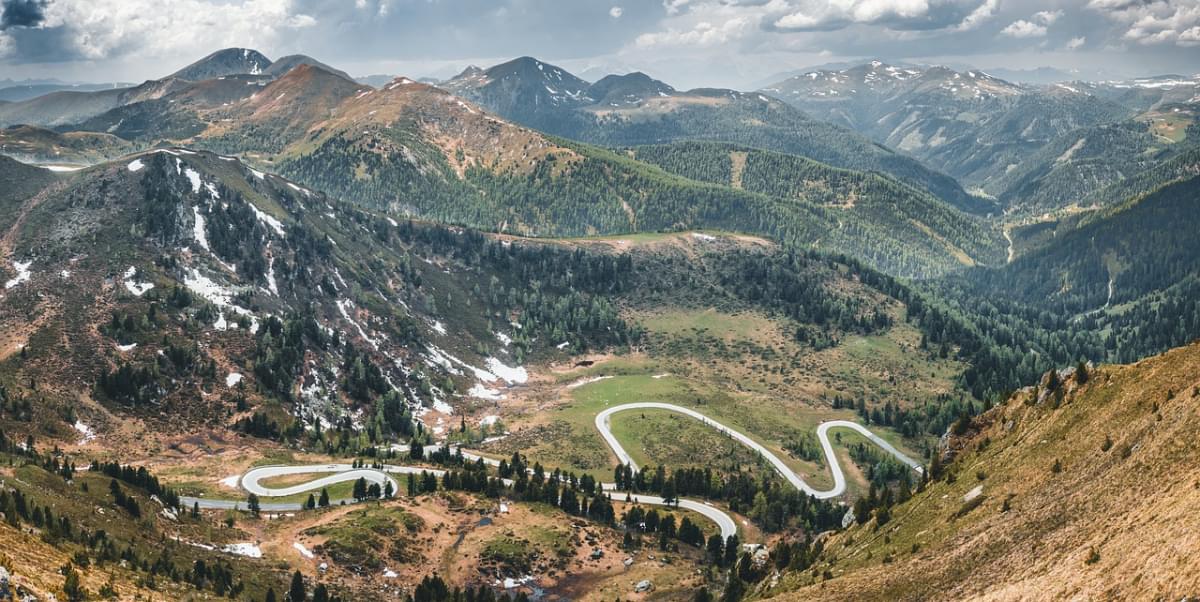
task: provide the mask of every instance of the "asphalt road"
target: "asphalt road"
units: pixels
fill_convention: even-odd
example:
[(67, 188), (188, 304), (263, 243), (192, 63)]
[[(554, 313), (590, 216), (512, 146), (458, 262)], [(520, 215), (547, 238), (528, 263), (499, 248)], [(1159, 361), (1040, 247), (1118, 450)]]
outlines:
[(795, 488), (809, 495), (822, 499), (826, 499), (842, 495), (845, 490), (845, 478), (827, 433), (832, 428), (844, 428), (856, 431), (919, 473), (923, 472), (922, 465), (898, 450), (889, 443), (862, 425), (850, 421), (840, 420), (827, 421), (818, 426), (817, 434), (835, 482), (834, 487), (828, 490), (818, 490), (809, 485), (801, 476), (797, 474), (781, 459), (763, 446), (747, 436), (694, 410), (672, 404), (656, 402), (637, 402), (615, 406), (604, 410), (595, 417), (595, 426), (620, 461), (636, 469), (637, 465), (611, 432), (609, 420), (613, 414), (626, 411), (647, 409), (671, 411), (694, 418), (756, 451), (782, 476)]
[[(818, 426), (817, 435), (834, 479), (834, 487), (825, 491), (814, 489), (772, 452), (747, 436), (694, 410), (671, 404), (655, 402), (639, 402), (619, 405), (606, 409), (595, 416), (595, 425), (604, 440), (621, 462), (637, 468), (636, 464), (610, 430), (609, 418), (615, 413), (641, 409), (666, 410), (692, 417), (758, 452), (796, 489), (820, 499), (826, 499), (842, 495), (845, 490), (845, 478), (828, 435), (829, 429), (840, 428), (854, 430), (919, 473), (924, 472), (921, 464), (903, 453), (864, 426), (845, 420), (827, 421)], [(329, 464), (255, 467), (239, 478), (239, 486), (247, 492), (266, 498), (291, 496), (362, 478), (383, 487), (390, 482), (394, 491), (398, 493), (401, 487), (391, 474), (417, 474), (429, 472), (441, 477), (444, 471), (426, 468), (398, 465), (384, 465), (382, 469), (356, 468), (350, 464), (333, 463)], [(730, 515), (706, 502), (684, 499), (669, 504), (660, 496), (641, 494), (625, 494), (615, 490), (615, 484), (606, 483), (601, 486), (617, 500), (626, 499), (648, 505), (672, 506), (692, 511), (708, 518), (718, 525), (724, 538), (736, 534), (738, 525)], [(181, 497), (181, 502), (186, 509), (196, 504), (205, 509), (245, 509), (247, 501)], [(263, 486), (261, 480), (289, 475), (327, 473), (327, 475), (300, 484), (277, 488)], [(260, 510), (270, 512), (299, 511), (303, 504), (260, 501)], [(462, 452), (468, 460), (476, 460), (478, 455)], [(354, 500), (332, 500), (331, 504), (352, 503)], [(426, 446), (425, 453), (433, 452), (439, 446)], [(499, 463), (485, 457), (484, 462), (494, 465)], [(402, 445), (396, 451), (408, 451)]]

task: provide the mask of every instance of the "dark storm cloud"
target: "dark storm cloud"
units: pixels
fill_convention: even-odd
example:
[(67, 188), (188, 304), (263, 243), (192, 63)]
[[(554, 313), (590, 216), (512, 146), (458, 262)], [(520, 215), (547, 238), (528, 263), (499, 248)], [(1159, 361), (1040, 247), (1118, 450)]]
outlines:
[(2, 14), (0, 12), (0, 30), (5, 30), (15, 27), (34, 27), (42, 23), (45, 19), (44, 11), (46, 4), (46, 0), (3, 0)]

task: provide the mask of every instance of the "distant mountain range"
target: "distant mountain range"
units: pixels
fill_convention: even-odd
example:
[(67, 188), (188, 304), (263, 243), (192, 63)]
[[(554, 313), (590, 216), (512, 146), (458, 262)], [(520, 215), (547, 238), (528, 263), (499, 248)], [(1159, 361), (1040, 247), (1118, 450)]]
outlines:
[[(682, 92), (640, 73), (606, 77), (594, 85), (537, 59), (520, 59), (488, 70), (470, 69), (439, 88), (400, 77), (377, 89), (353, 81), (306, 59), (278, 77), (256, 52), (220, 51), (164, 79), (144, 85), (158, 92), (131, 99), (102, 98), (115, 106), (69, 125), (54, 124), (74, 137), (69, 140), (33, 127), (3, 139), (22, 155), (46, 160), (84, 139), (103, 144), (104, 136), (115, 136), (108, 150), (71, 151), (77, 156), (104, 157), (127, 151), (125, 140), (144, 147), (164, 141), (242, 155), (251, 164), (282, 173), (315, 189), (393, 213), (523, 234), (574, 235), (699, 227), (755, 232), (818, 248), (837, 249), (893, 273), (921, 277), (1003, 259), (1000, 235), (944, 201), (947, 197), (972, 210), (987, 211), (950, 179), (847, 131), (811, 119), (783, 103), (760, 94), (705, 89)], [(774, 188), (759, 185), (758, 166), (791, 161), (809, 180), (802, 186)], [(678, 163), (728, 164), (749, 156), (744, 182), (676, 172)], [(619, 148), (700, 139), (710, 137), (743, 145), (720, 148), (692, 145), (668, 147), (670, 159)], [(523, 126), (527, 122), (544, 123), (544, 131), (613, 147), (616, 152), (554, 138)], [(471, 99), (480, 99), (508, 113), (495, 118)], [(756, 146), (772, 147), (787, 155), (746, 154)], [(222, 74), (195, 82), (177, 75)], [(858, 199), (847, 204), (838, 190)]]
[(78, 84), (54, 83), (31, 83), (29, 84), (20, 84), (0, 87), (0, 101), (11, 102), (17, 102), (60, 91), (79, 91), (84, 92), (127, 87), (132, 85), (127, 83), (115, 83), (93, 84), (82, 83)]
[(16, 90), (10, 99), (4, 97), (4, 90), (0, 90), (0, 100), (14, 101), (0, 106), (0, 126), (16, 125), (61, 126), (78, 123), (115, 108), (147, 100), (152, 100), (188, 87), (188, 82), (197, 82), (232, 76), (240, 76), (258, 81), (268, 81), (301, 64), (315, 65), (348, 79), (348, 75), (305, 55), (284, 56), (274, 63), (256, 50), (240, 48), (230, 48), (215, 52), (161, 79), (151, 80), (136, 86), (112, 87), (107, 85), (47, 88), (46, 93), (33, 95), (28, 90)]
[[(53, 94), (0, 107), (0, 118), (57, 127), (59, 134), (32, 126), (0, 134), (0, 147), (15, 156), (38, 161), (92, 162), (165, 140), (243, 155), (249, 162), (350, 200), (399, 213), (525, 234), (562, 235), (687, 227), (743, 229), (822, 246), (833, 245), (890, 272), (924, 277), (967, 265), (999, 263), (1000, 237), (945, 206), (981, 215), (1007, 208), (1031, 213), (1099, 203), (1101, 190), (1161, 163), (1186, 147), (1194, 110), (1162, 102), (1186, 96), (1192, 80), (1176, 77), (1097, 84), (1018, 85), (982, 72), (871, 63), (841, 70), (805, 72), (759, 94), (723, 89), (680, 90), (640, 72), (606, 76), (593, 83), (536, 58), (522, 57), (486, 69), (473, 67), (435, 86), (401, 77), (374, 88), (307, 56), (293, 55), (273, 62), (254, 50), (234, 48), (213, 53), (167, 77), (127, 89)], [(775, 224), (744, 225), (720, 202), (776, 214)], [(994, 196), (997, 202), (966, 193), (954, 179), (921, 163), (937, 163)], [(1113, 98), (1127, 93), (1167, 108), (1165, 112), (1140, 114)], [(765, 165), (810, 177), (807, 183), (759, 180)], [(583, 203), (584, 191), (599, 181), (618, 195), (610, 203)], [(675, 196), (691, 190), (696, 206), (684, 210)], [(800, 200), (804, 216), (775, 201)], [(887, 242), (871, 241), (886, 224)], [(545, 136), (541, 132), (586, 143), (581, 145)], [(883, 139), (874, 143), (849, 128)], [(806, 111), (843, 125), (813, 119)], [(889, 150), (890, 143), (913, 156)]]
[(868, 140), (847, 129), (819, 121), (765, 94), (708, 88), (681, 91), (639, 72), (606, 77), (593, 85), (558, 67), (527, 56), (485, 69), (472, 68), (441, 85), (448, 90), (517, 123), (560, 136), (608, 146), (628, 146), (686, 140), (717, 140), (805, 156), (842, 168), (882, 171), (925, 190), (966, 211), (985, 214), (995, 208), (989, 203), (966, 193), (953, 179)]
[(1023, 157), (1065, 133), (1078, 128), (1119, 121), (1132, 115), (1130, 107), (1062, 85), (1043, 88), (1014, 84), (980, 71), (959, 72), (945, 67), (899, 67), (877, 61), (838, 71), (812, 71), (784, 80), (763, 90), (821, 119), (848, 126), (873, 139), (911, 155), (969, 185), (983, 188), (1021, 161)]

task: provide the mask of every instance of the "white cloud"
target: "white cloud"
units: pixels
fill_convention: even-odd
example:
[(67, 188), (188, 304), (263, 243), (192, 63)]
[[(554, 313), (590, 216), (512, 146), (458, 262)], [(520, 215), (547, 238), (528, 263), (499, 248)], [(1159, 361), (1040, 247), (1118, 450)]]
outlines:
[(1078, 36), (1070, 39), (1066, 44), (1066, 48), (1070, 50), (1076, 50), (1081, 47), (1086, 43), (1086, 36)]
[(618, 6), (613, 6), (609, 11), (610, 16), (615, 19), (621, 17), (623, 13), (622, 7)]
[(1040, 11), (1031, 16), (1028, 20), (1023, 19), (1015, 21), (1003, 29), (1000, 34), (1012, 37), (1019, 38), (1044, 37), (1048, 31), (1048, 27), (1065, 14), (1061, 9), (1053, 11)]
[(752, 29), (750, 21), (744, 18), (733, 18), (717, 25), (704, 21), (697, 22), (692, 28), (684, 30), (671, 28), (666, 31), (639, 35), (635, 41), (636, 45), (643, 48), (662, 46), (711, 46), (724, 43), (740, 37), (747, 31)]
[(1124, 0), (1090, 0), (1087, 7), (1103, 13), (1110, 19), (1124, 25), (1128, 28), (1120, 38), (1145, 45), (1158, 44), (1174, 44), (1180, 46), (1200, 46), (1200, 4), (1194, 0), (1156, 0), (1146, 1)]
[(289, 28), (305, 28), (314, 26), (317, 24), (317, 20), (312, 16), (305, 14), (298, 14), (287, 19), (286, 23)]
[(690, 0), (663, 0), (663, 5), (668, 15), (674, 15), (685, 9), (685, 7), (689, 4)]
[(1012, 37), (1018, 38), (1041, 37), (1046, 35), (1047, 31), (1047, 27), (1025, 20), (1018, 20), (1005, 27), (1001, 32), (1001, 34)]
[(974, 29), (983, 23), (991, 19), (994, 15), (998, 5), (998, 0), (984, 0), (986, 1), (975, 9), (957, 25), (954, 29), (958, 31), (966, 31)]
[(1042, 11), (1038, 12), (1033, 15), (1033, 20), (1047, 26), (1051, 25), (1061, 17), (1065, 13), (1061, 10), (1057, 10), (1053, 11)]
[(802, 2), (798, 8), (780, 16), (774, 22), (775, 27), (782, 29), (804, 30), (839, 26), (844, 24), (857, 23), (871, 24), (886, 21), (913, 19), (927, 15), (930, 10), (930, 0), (820, 0)]

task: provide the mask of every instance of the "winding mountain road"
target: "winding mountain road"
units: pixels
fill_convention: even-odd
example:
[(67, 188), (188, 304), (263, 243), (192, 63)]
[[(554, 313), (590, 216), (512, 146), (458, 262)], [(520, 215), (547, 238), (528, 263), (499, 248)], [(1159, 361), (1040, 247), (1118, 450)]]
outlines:
[[(594, 425), (619, 461), (636, 469), (637, 465), (611, 432), (610, 417), (616, 413), (635, 410), (665, 410), (689, 416), (755, 450), (784, 478), (796, 489), (819, 499), (828, 499), (845, 493), (845, 477), (828, 435), (830, 429), (843, 428), (855, 431), (920, 474), (924, 471), (920, 464), (862, 425), (847, 420), (834, 420), (821, 423), (817, 429), (817, 435), (834, 480), (834, 486), (827, 490), (816, 490), (775, 454), (749, 437), (695, 410), (672, 404), (656, 402), (637, 402), (610, 407), (597, 414)], [(238, 483), (239, 487), (262, 498), (293, 496), (361, 478), (384, 487), (390, 482), (393, 491), (400, 492), (399, 483), (390, 475), (430, 473), (440, 477), (445, 471), (427, 468), (397, 465), (383, 465), (381, 469), (356, 467), (351, 464), (331, 463), (327, 464), (255, 467), (242, 475)], [(737, 523), (729, 514), (705, 502), (681, 498), (669, 504), (660, 496), (628, 493), (625, 498), (642, 504), (673, 506), (701, 514), (717, 524), (724, 538), (737, 533)], [(209, 509), (231, 509), (245, 507), (244, 501), (181, 497), (181, 502), (186, 508), (194, 505)], [(329, 473), (301, 484), (275, 488), (262, 485), (261, 480), (284, 476)], [(302, 509), (302, 503), (259, 502), (261, 510), (272, 512), (296, 511)], [(499, 465), (498, 461), (462, 451), (462, 455), (469, 460), (481, 459), (491, 465)], [(621, 499), (614, 483), (603, 483), (602, 488), (615, 494), (616, 499)], [(440, 446), (426, 446), (424, 451), (431, 453)], [(354, 500), (333, 500), (332, 504), (349, 503)]]
[(781, 459), (769, 450), (749, 437), (697, 411), (677, 405), (657, 402), (638, 402), (615, 406), (600, 412), (595, 419), (595, 426), (620, 461), (636, 469), (637, 465), (611, 432), (609, 420), (613, 414), (633, 410), (664, 410), (678, 413), (694, 418), (756, 451), (772, 465), (774, 469), (795, 488), (818, 499), (826, 499), (842, 495), (845, 490), (845, 477), (828, 436), (828, 430), (835, 428), (845, 428), (858, 432), (920, 474), (924, 471), (920, 463), (901, 452), (885, 440), (861, 425), (850, 421), (842, 420), (827, 421), (818, 426), (817, 435), (834, 479), (834, 487), (823, 491), (813, 488)]

